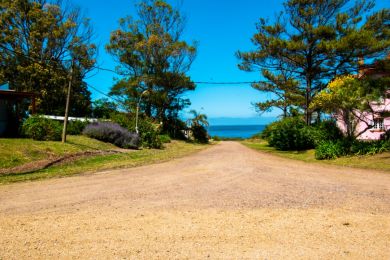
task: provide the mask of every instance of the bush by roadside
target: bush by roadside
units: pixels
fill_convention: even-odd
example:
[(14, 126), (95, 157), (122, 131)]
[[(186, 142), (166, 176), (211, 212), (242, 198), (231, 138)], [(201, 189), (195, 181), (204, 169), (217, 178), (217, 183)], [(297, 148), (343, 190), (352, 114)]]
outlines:
[(131, 133), (126, 129), (115, 123), (107, 122), (99, 122), (97, 123), (89, 124), (84, 128), (83, 134), (89, 137), (102, 141), (106, 142), (111, 143), (119, 147), (129, 149), (137, 149), (140, 145), (140, 139), (137, 133)]
[(304, 150), (314, 148), (314, 142), (311, 129), (308, 128), (305, 123), (301, 118), (297, 117), (289, 117), (273, 123), (266, 127), (266, 128), (263, 132), (262, 136), (268, 141), (270, 146), (275, 148), (279, 150), (287, 151), (292, 150)]
[(333, 141), (329, 141), (322, 143), (316, 147), (315, 152), (315, 158), (319, 160), (328, 159), (335, 159), (343, 156), (354, 155), (352, 156), (369, 155), (373, 155), (388, 151), (390, 151), (390, 142), (385, 140), (371, 141), (363, 141), (359, 140), (349, 141), (344, 139), (344, 140)]
[[(160, 133), (158, 126), (152, 122), (152, 120), (147, 118), (139, 117), (138, 124), (140, 143), (143, 147), (161, 149), (163, 145), (159, 137)], [(112, 121), (127, 129), (128, 131), (132, 132), (136, 132), (135, 125), (135, 118), (128, 114), (120, 113), (113, 113), (110, 117)]]
[(60, 122), (42, 117), (42, 116), (37, 115), (29, 117), (25, 120), (22, 126), (22, 134), (34, 140), (45, 141), (56, 141), (61, 140), (62, 130), (62, 126)]
[(67, 134), (74, 135), (81, 135), (83, 131), (85, 128), (89, 123), (88, 121), (84, 121), (77, 120), (73, 121), (69, 121), (68, 123), (67, 130)]

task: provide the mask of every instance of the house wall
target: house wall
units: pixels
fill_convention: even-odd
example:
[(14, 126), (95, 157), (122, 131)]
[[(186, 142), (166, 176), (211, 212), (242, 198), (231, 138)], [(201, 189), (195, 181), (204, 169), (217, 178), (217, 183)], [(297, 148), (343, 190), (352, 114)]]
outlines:
[[(388, 130), (390, 130), (390, 117), (384, 117), (384, 130), (372, 129), (374, 128), (367, 129), (368, 126), (374, 126), (374, 119), (378, 116), (368, 112), (364, 112), (362, 113), (358, 113), (359, 117), (363, 119), (357, 125), (355, 133), (359, 133), (365, 130), (367, 130), (356, 139), (363, 140), (379, 140), (382, 134), (383, 134)], [(390, 113), (390, 99), (385, 99), (382, 103), (372, 106), (374, 111), (380, 114), (386, 111)], [(337, 124), (343, 133), (346, 133), (346, 125), (342, 118), (341, 114), (336, 115)]]

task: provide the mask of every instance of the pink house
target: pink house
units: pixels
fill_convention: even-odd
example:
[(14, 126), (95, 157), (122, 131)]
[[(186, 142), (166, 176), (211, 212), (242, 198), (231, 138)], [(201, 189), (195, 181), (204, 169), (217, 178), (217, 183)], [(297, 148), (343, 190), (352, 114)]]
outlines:
[[(370, 103), (371, 111), (366, 111), (354, 113), (356, 117), (355, 134), (359, 140), (376, 140), (380, 139), (385, 132), (390, 130), (390, 85), (385, 96), (382, 100), (375, 102)], [(390, 71), (378, 68), (378, 63), (371, 64), (365, 65), (361, 61), (359, 68), (359, 73), (357, 76), (358, 78), (367, 77), (378, 78), (388, 76), (390, 76)], [(343, 119), (343, 115), (341, 114), (336, 115), (337, 123), (340, 128), (343, 132), (346, 132), (346, 125)], [(390, 55), (388, 55), (387, 60), (390, 60)]]

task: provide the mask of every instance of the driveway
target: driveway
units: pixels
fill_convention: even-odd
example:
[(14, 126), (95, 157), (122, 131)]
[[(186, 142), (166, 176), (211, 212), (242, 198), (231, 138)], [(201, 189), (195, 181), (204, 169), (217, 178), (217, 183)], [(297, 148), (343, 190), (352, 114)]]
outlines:
[(276, 259), (348, 258), (353, 259), (390, 259), (390, 174), (379, 172), (306, 163), (282, 158), (252, 150), (236, 142), (222, 142), (216, 146), (187, 157), (160, 164), (41, 181), (0, 186), (0, 259), (62, 258), (104, 259), (108, 258), (135, 259)]

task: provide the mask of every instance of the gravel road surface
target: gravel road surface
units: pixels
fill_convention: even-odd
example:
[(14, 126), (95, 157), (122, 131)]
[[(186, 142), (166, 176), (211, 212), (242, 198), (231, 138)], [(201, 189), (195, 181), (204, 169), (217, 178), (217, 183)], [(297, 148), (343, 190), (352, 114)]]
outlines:
[(381, 172), (312, 164), (286, 159), (251, 150), (236, 142), (222, 142), (208, 149), (187, 157), (164, 163), (128, 169), (108, 171), (71, 177), (0, 186), (0, 259), (167, 259), (380, 259), (390, 259), (390, 174)]

